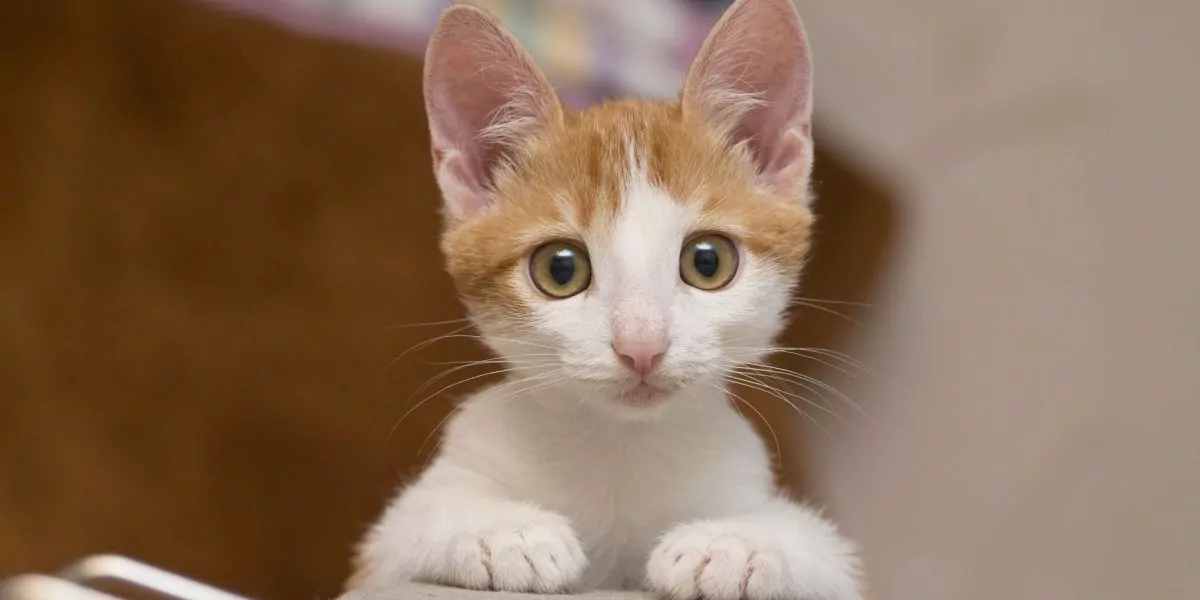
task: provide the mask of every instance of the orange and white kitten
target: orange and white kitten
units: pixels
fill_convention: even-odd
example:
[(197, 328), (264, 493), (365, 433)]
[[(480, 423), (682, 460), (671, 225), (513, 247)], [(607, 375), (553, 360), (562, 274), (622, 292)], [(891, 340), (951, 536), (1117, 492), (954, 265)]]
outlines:
[(425, 89), (436, 175), (445, 203), (444, 253), (472, 319), (491, 348), (511, 364), (511, 378), (468, 399), (447, 426), (440, 452), (429, 468), (394, 500), (361, 545), (355, 587), (379, 587), (414, 580), (478, 589), (543, 592), (596, 588), (653, 590), (666, 598), (856, 600), (862, 597), (853, 545), (817, 512), (783, 497), (775, 488), (768, 454), (751, 426), (732, 407), (722, 379), (737, 364), (762, 361), (779, 331), (809, 244), (812, 71), (803, 27), (790, 0), (740, 0), (731, 6), (701, 48), (678, 102), (616, 101), (578, 113), (566, 111), (530, 57), (492, 15), (472, 6), (455, 5), (440, 20), (426, 54)]

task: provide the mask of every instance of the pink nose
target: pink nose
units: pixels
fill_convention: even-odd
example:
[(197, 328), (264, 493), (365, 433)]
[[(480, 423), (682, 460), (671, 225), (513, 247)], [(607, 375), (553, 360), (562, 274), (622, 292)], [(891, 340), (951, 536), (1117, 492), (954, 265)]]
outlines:
[(649, 339), (617, 338), (613, 343), (613, 349), (623, 363), (632, 370), (642, 376), (647, 375), (661, 363), (668, 346), (667, 336), (657, 336)]

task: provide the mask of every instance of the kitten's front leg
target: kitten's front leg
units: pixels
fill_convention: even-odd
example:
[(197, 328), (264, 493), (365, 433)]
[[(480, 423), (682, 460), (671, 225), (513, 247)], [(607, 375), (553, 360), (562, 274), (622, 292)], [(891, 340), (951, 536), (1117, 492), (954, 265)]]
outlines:
[(778, 498), (752, 514), (726, 519), (685, 523), (668, 532), (652, 553), (647, 566), (647, 575), (651, 589), (669, 600), (766, 600), (784, 599), (807, 600), (860, 600), (862, 596), (858, 563), (852, 544), (838, 533), (834, 525), (809, 509)]
[(411, 489), (400, 497), (389, 509), (363, 545), (358, 561), (359, 571), (353, 582), (354, 587), (387, 587), (403, 581), (422, 581), (471, 589), (521, 592), (554, 593), (567, 591), (578, 582), (588, 562), (569, 522), (563, 516), (529, 505), (493, 497), (480, 497), (468, 493)]

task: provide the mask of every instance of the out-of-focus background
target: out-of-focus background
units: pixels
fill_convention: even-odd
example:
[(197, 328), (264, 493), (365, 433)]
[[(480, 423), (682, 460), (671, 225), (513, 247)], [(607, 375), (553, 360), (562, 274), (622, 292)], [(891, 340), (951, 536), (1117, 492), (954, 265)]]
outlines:
[[(49, 0), (11, 3), (0, 20), (0, 575), (53, 570), (88, 552), (120, 552), (253, 597), (332, 597), (347, 574), (351, 546), (401, 480), (421, 466), (436, 444), (436, 427), (466, 383), (406, 414), (420, 385), (451, 362), (484, 356), (470, 340), (452, 338), (403, 352), (460, 324), (405, 326), (462, 317), (435, 246), (438, 226), (420, 91), (420, 51), (444, 2), (393, 0)], [(801, 307), (785, 342), (843, 351), (866, 364), (838, 369), (782, 358), (844, 389), (872, 418), (837, 402), (838, 419), (815, 410), (813, 426), (771, 397), (750, 396), (778, 434), (786, 483), (824, 501), (863, 545), (877, 599), (1184, 598), (1200, 595), (1200, 389), (1194, 364), (1200, 356), (1200, 286), (1193, 232), (1200, 219), (1192, 146), (1200, 138), (1192, 4), (1104, 0), (799, 2), (817, 63), (819, 240), (804, 295), (858, 304), (828, 305), (851, 319)], [(622, 94), (670, 97), (723, 2), (487, 1), (530, 48), (572, 106)]]

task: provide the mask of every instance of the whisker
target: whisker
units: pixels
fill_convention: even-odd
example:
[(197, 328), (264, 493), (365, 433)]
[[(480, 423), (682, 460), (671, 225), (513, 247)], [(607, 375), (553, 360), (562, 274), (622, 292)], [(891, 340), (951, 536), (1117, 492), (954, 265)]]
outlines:
[[(782, 449), (777, 435), (769, 421), (761, 411), (760, 411), (751, 403), (732, 391), (713, 384), (709, 384), (722, 391), (751, 409), (759, 418), (767, 428), (772, 438), (775, 449), (775, 467), (778, 468), (782, 462)], [(742, 412), (738, 409), (739, 415)], [(734, 407), (738, 406), (735, 402)]]
[(842, 418), (829, 406), (818, 403), (807, 397), (790, 390), (781, 389), (762, 380), (760, 374), (750, 373), (734, 369), (727, 377), (736, 382), (746, 385), (754, 384), (760, 390), (778, 397), (782, 395), (790, 396), (803, 401), (813, 407), (836, 418)]
[(389, 371), (405, 356), (415, 351), (417, 351), (437, 342), (453, 337), (458, 334), (469, 329), (472, 326), (469, 324), (456, 329), (448, 333), (431, 338), (423, 341), (410, 347), (395, 357), (388, 365), (384, 372)]
[[(832, 369), (853, 379), (858, 379), (858, 376), (847, 369), (827, 361), (820, 358), (799, 354), (792, 354), (797, 357), (806, 358), (828, 368)], [(762, 364), (760, 363), (754, 363), (740, 359), (736, 361), (740, 364)], [(751, 349), (756, 351), (758, 349)]]
[(813, 376), (780, 367), (759, 363), (747, 363), (745, 366), (758, 370), (773, 373), (818, 394), (823, 400), (827, 400), (821, 392), (812, 388), (808, 384), (816, 385), (820, 388), (833, 394), (839, 399), (852, 406), (866, 417), (871, 418), (863, 408), (847, 395), (836, 388)]
[[(500, 399), (506, 401), (511, 400), (519, 395), (527, 394), (556, 385), (567, 379), (567, 377), (561, 374), (561, 371), (552, 371), (547, 373), (547, 377), (554, 374), (554, 377), (532, 386), (514, 390), (505, 395)], [(526, 381), (531, 381), (533, 378), (526, 378)]]
[(510, 338), (506, 338), (492, 335), (486, 336), (474, 334), (463, 334), (458, 331), (450, 332), (454, 335), (447, 335), (446, 338), (456, 338), (471, 339), (485, 342), (489, 340), (527, 345), (550, 350), (558, 350), (551, 346), (530, 341)]
[[(711, 386), (725, 394), (732, 396), (732, 392), (712, 382)], [(736, 403), (731, 404), (734, 408), (743, 419), (749, 420)], [(693, 388), (691, 394), (694, 401), (699, 402), (698, 395)]]
[(796, 306), (811, 308), (817, 310), (836, 316), (850, 323), (860, 327), (863, 325), (860, 322), (853, 318), (840, 312), (818, 304), (814, 304), (804, 301), (795, 301)]
[(393, 325), (385, 328), (385, 331), (392, 331), (402, 329), (421, 327), (428, 327), (446, 325), (468, 322), (469, 318), (457, 318), (457, 319), (423, 322)]
[(489, 339), (515, 343), (522, 343), (549, 350), (557, 350), (553, 347), (528, 341), (492, 336), (485, 337), (480, 335), (461, 333), (469, 328), (473, 325), (469, 324), (445, 334), (426, 340), (411, 347), (392, 359), (384, 371), (389, 371), (405, 356), (411, 353), (422, 349), (437, 342), (449, 339), (471, 339), (485, 342)]
[(491, 371), (473, 376), (447, 385), (433, 393), (426, 396), (407, 410), (393, 426), (389, 434), (389, 439), (401, 423), (417, 409), (427, 402), (452, 388), (481, 378), (505, 373), (520, 370), (520, 368), (508, 368)]
[[(534, 361), (520, 361), (519, 359), (534, 357), (557, 357), (558, 353), (533, 353), (531, 354), (508, 355), (501, 357), (495, 357), (487, 360), (489, 361), (518, 363), (521, 362), (536, 362)], [(431, 361), (424, 363), (427, 364), (440, 366), (453, 365), (476, 364), (488, 361), (478, 360), (472, 360), (470, 361)]]
[(830, 349), (820, 348), (770, 348), (761, 350), (816, 360), (804, 353), (813, 353), (840, 361), (862, 371), (869, 376), (882, 382), (908, 395), (914, 393), (895, 379), (873, 369), (865, 363), (847, 354)]
[(529, 370), (532, 367), (511, 367), (507, 368), (494, 370), (472, 376), (447, 385), (422, 399), (421, 403), (426, 401), (443, 393), (448, 390), (463, 384), (486, 377), (507, 373)]
[[(435, 426), (426, 437), (416, 452), (416, 456), (420, 456), (424, 448), (439, 430), (455, 415), (463, 409), (461, 404), (452, 408)], [(426, 467), (428, 462), (440, 447), (440, 441), (431, 453), (430, 457), (427, 458)]]
[(869, 303), (852, 301), (830, 300), (799, 296), (795, 296), (792, 300), (811, 303), (815, 303), (835, 305), (841, 305), (868, 308), (873, 306)]
[[(504, 395), (496, 398), (496, 402), (507, 402), (520, 395), (547, 388), (552, 385), (556, 385), (566, 379), (559, 367), (558, 370), (548, 371), (534, 374), (531, 376), (513, 380), (491, 389), (492, 392), (528, 383), (540, 379), (549, 379), (543, 382), (520, 389), (513, 390)], [(451, 416), (447, 414), (438, 425), (439, 428)], [(430, 436), (426, 436), (425, 443), (421, 443), (422, 449), (434, 433), (430, 431)], [(462, 409), (461, 403), (455, 410), (451, 410), (451, 414)], [(436, 426), (433, 431), (438, 431)], [(420, 455), (420, 449), (417, 454)]]
[(799, 385), (817, 394), (826, 402), (829, 402), (821, 392), (812, 388), (808, 384), (815, 385), (831, 393), (840, 400), (851, 406), (873, 425), (877, 425), (873, 417), (862, 406), (847, 395), (836, 388), (815, 377), (775, 366), (753, 363), (750, 367), (775, 373), (793, 383)]
[(411, 401), (413, 397), (452, 373), (475, 366), (493, 364), (504, 364), (519, 367), (535, 368), (549, 365), (551, 361), (541, 360), (520, 360), (527, 357), (552, 357), (559, 356), (555, 353), (530, 353), (513, 356), (494, 357), (480, 360), (464, 361), (434, 362), (429, 364), (444, 365), (458, 365), (443, 371), (427, 380), (410, 395), (407, 401)]
[(838, 361), (842, 364), (859, 370), (869, 376), (889, 384), (908, 393), (906, 389), (870, 367), (865, 363), (845, 353), (825, 348), (807, 347), (733, 347), (729, 349), (747, 352), (789, 355), (814, 361), (856, 378), (853, 374), (811, 355), (813, 354)]
[(491, 358), (487, 359), (474, 361), (466, 361), (458, 366), (443, 371), (429, 379), (411, 393), (406, 402), (411, 401), (413, 396), (416, 396), (437, 382), (454, 373), (474, 366), (496, 364), (500, 364), (513, 365), (515, 371), (524, 368), (533, 368), (544, 365), (549, 363), (532, 361), (521, 363), (507, 360), (503, 358)]
[(813, 387), (802, 381), (798, 381), (787, 374), (774, 371), (764, 368), (768, 365), (761, 365), (757, 363), (746, 363), (734, 366), (733, 371), (745, 374), (750, 374), (767, 378), (785, 386), (790, 385), (798, 385), (802, 387), (807, 391), (816, 395), (829, 410), (833, 410), (833, 405), (827, 397), (818, 389)]
[[(463, 404), (459, 404), (449, 411), (430, 432), (426, 437), (418, 449), (416, 454), (419, 456), (423, 450), (439, 429), (445, 425), (450, 418), (462, 410)], [(536, 380), (541, 377), (553, 374), (557, 374), (557, 370), (534, 375), (509, 382), (495, 388), (492, 391), (498, 390)], [(434, 449), (426, 461), (426, 465), (440, 447), (440, 442)], [(512, 396), (505, 396), (500, 399), (505, 400), (511, 397), (515, 397), (515, 394)], [(562, 380), (562, 378), (550, 380), (552, 383)], [(518, 390), (516, 393), (524, 393), (529, 390)], [(536, 386), (530, 389), (536, 389)]]
[[(726, 375), (727, 380), (744, 387), (761, 391), (777, 398), (783, 401), (804, 418), (810, 422), (828, 436), (829, 432), (814, 418), (784, 395), (764, 384), (741, 378), (735, 375)], [(828, 411), (825, 407), (815, 404), (811, 400), (795, 394), (789, 394), (823, 410)]]
[(861, 370), (872, 376), (879, 376), (863, 362), (844, 353), (829, 349), (810, 347), (799, 347), (795, 348), (783, 347), (769, 349), (774, 352), (810, 358), (806, 353), (810, 353), (835, 359)]

